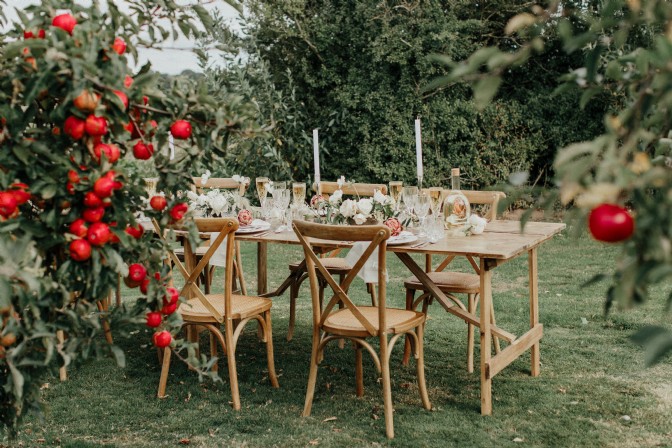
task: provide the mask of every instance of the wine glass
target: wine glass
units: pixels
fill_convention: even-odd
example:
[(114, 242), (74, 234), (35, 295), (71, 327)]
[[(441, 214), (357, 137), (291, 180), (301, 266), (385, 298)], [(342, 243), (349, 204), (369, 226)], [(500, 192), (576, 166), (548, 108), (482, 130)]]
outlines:
[(430, 208), (430, 196), (427, 194), (420, 194), (415, 197), (414, 210), (420, 221), (421, 232), (423, 227), (425, 219), (429, 212)]
[(257, 177), (255, 181), (257, 193), (260, 203), (261, 207), (264, 208), (268, 191), (268, 185), (270, 181), (267, 177)]
[(293, 201), (294, 205), (298, 208), (305, 203), (306, 193), (306, 183), (294, 182), (292, 185)]
[(277, 197), (277, 193), (278, 195), (280, 191), (286, 191), (287, 189), (287, 182), (283, 181), (273, 181), (272, 184), (272, 193), (273, 197)]
[(430, 205), (432, 215), (438, 215), (440, 212), (441, 200), (443, 189), (440, 187), (431, 187), (428, 191), (429, 196), (431, 204)]

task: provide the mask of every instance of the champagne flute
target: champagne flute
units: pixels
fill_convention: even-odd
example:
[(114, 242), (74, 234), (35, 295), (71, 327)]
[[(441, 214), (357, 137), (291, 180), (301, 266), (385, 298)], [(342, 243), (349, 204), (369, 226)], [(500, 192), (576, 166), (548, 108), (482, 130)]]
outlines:
[(394, 200), (397, 207), (399, 207), (398, 206), (402, 191), (403, 183), (402, 181), (390, 181), (389, 184), (390, 190), (390, 194), (393, 199)]
[(269, 179), (266, 177), (256, 177), (256, 188), (258, 197), (260, 202), (260, 206), (263, 208), (265, 204), (268, 188)]
[(296, 207), (299, 207), (305, 203), (306, 193), (306, 183), (295, 182), (292, 184), (293, 202)]
[(431, 206), (430, 204), (432, 215), (438, 215), (440, 211), (441, 200), (442, 192), (442, 187), (430, 187), (428, 193), (430, 198)]

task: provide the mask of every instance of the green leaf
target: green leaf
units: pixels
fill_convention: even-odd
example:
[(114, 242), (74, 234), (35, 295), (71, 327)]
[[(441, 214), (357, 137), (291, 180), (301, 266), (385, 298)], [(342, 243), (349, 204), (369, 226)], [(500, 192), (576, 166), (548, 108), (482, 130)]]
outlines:
[(489, 76), (478, 81), (478, 82), (474, 87), (474, 98), (476, 106), (479, 110), (483, 110), (490, 102), (496, 94), (502, 82), (501, 77), (497, 77)]
[(200, 20), (206, 30), (208, 31), (212, 30), (213, 26), (213, 21), (211, 16), (209, 12), (202, 6), (198, 4), (194, 4), (193, 8)]
[(7, 361), (7, 364), (10, 369), (12, 378), (13, 388), (13, 392), (17, 400), (21, 400), (23, 395), (24, 377), (20, 371), (16, 368), (12, 362)]
[(121, 348), (115, 345), (111, 345), (110, 349), (114, 357), (118, 367), (123, 368), (127, 367), (126, 366), (125, 354)]

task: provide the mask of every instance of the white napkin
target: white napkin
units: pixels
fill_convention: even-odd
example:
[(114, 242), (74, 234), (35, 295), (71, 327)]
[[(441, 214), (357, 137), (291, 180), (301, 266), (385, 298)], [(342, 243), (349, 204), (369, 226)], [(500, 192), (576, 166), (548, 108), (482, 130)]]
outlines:
[[(228, 236), (227, 238), (226, 236), (220, 245), (210, 259), (210, 265), (222, 267), (226, 267), (226, 248)], [(219, 235), (219, 232), (214, 232), (210, 234), (210, 240), (211, 246)]]
[[(363, 279), (367, 283), (371, 283), (378, 284), (378, 248), (376, 247), (363, 266), (357, 274), (357, 276)], [(350, 266), (354, 266), (366, 250), (370, 243), (368, 242), (355, 242), (344, 259)], [(386, 283), (387, 281), (388, 275), (386, 270), (385, 275)]]

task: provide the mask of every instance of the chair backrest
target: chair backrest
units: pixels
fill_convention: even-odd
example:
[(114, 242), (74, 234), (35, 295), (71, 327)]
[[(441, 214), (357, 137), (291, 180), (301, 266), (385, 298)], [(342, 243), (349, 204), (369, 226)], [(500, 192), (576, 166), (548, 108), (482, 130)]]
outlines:
[(382, 191), (380, 192), (386, 195), (388, 190), (385, 184), (350, 183), (346, 183), (340, 188), (337, 182), (327, 182), (323, 181), (318, 183), (317, 188), (318, 193), (326, 198), (327, 198), (336, 191), (340, 189), (344, 195), (349, 195), (363, 197), (373, 197), (376, 190)]
[[(320, 328), (339, 302), (343, 304), (364, 327), (371, 336), (381, 336), (381, 332), (386, 328), (385, 316), (386, 290), (386, 250), (387, 240), (390, 236), (390, 229), (383, 225), (363, 226), (344, 226), (320, 224), (303, 221), (293, 221), (293, 228), (304, 250), (307, 270), (310, 281), (313, 311), (313, 322), (314, 328)], [(376, 248), (378, 248), (378, 277), (379, 293), (377, 305), (379, 309), (378, 315), (379, 319), (378, 332), (372, 322), (364, 316), (357, 305), (353, 303), (346, 292), (354, 279)], [(322, 264), (322, 260), (314, 253), (313, 244), (315, 240), (321, 240), (321, 245), (326, 241), (354, 241), (369, 242), (367, 248), (348, 273), (344, 280), (339, 284)], [(320, 294), (317, 271), (335, 293), (321, 312)]]
[[(193, 270), (190, 273), (172, 250), (168, 253), (174, 265), (184, 278), (185, 284), (180, 292), (181, 296), (189, 298), (193, 296), (197, 297), (202, 304), (218, 322), (222, 322), (232, 314), (231, 303), (233, 276), (233, 260), (235, 245), (235, 232), (240, 227), (237, 218), (193, 218), (199, 232), (204, 233), (216, 232), (220, 234), (212, 241), (206, 252)], [(201, 291), (197, 284), (200, 273), (206, 269), (211, 258), (224, 241), (226, 238), (226, 263), (224, 296), (224, 310), (217, 309), (207, 296)], [(154, 226), (158, 234), (165, 240), (158, 223), (154, 220)]]
[[(479, 205), (484, 206), (484, 217), (490, 221), (494, 221), (497, 220), (497, 213), (499, 201), (505, 198), (506, 194), (500, 191), (491, 191), (469, 190), (461, 190), (463, 194), (467, 197), (471, 205)], [(445, 198), (446, 196), (451, 190), (445, 188), (442, 192), (442, 198)], [(429, 189), (423, 189), (423, 193), (428, 193)]]
[(208, 178), (204, 184), (201, 183), (201, 177), (193, 177), (194, 186), (199, 194), (202, 193), (204, 189), (236, 189), (241, 196), (243, 197), (249, 185), (249, 179), (245, 182), (239, 182), (231, 178)]

